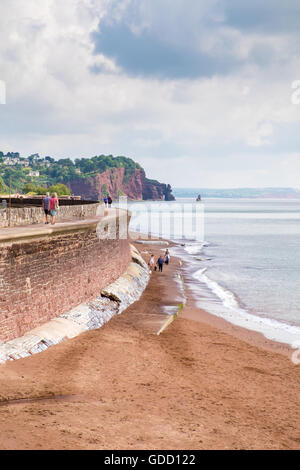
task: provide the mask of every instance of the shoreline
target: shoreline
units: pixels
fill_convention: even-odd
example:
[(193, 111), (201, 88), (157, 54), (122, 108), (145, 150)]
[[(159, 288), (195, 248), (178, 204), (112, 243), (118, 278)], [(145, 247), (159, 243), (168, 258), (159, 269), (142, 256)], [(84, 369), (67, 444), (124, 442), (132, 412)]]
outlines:
[[(246, 342), (251, 345), (263, 348), (267, 350), (277, 352), (290, 358), (295, 350), (290, 344), (278, 341), (268, 338), (261, 332), (232, 323), (228, 320), (209, 311), (197, 306), (197, 299), (191, 288), (186, 281), (184, 273), (181, 273), (185, 287), (188, 292), (187, 301), (184, 310), (181, 314), (184, 318), (194, 321), (203, 322)], [(161, 238), (160, 241), (169, 243), (169, 247), (181, 247), (180, 243), (170, 240)], [(178, 258), (182, 264), (186, 264), (184, 258), (176, 254), (171, 257), (174, 258)], [(151, 234), (151, 240), (159, 240), (159, 237), (153, 236)], [(144, 234), (135, 233), (143, 238)], [(144, 247), (148, 245), (145, 239)], [(139, 250), (144, 245), (139, 245)], [(152, 247), (149, 244), (149, 249)]]
[[(58, 344), (36, 355), (0, 365), (0, 450), (19, 449), (137, 450), (266, 449), (300, 449), (300, 409), (298, 398), (300, 383), (299, 369), (283, 354), (250, 344), (234, 335), (205, 322), (194, 321), (184, 316), (195, 311), (186, 291), (187, 302), (176, 319), (157, 336), (159, 329), (168, 317), (166, 307), (177, 307), (184, 299), (184, 291), (178, 277), (182, 271), (182, 262), (172, 255), (170, 265), (164, 267), (162, 273), (153, 272), (142, 296), (119, 315), (115, 316), (101, 328), (82, 333), (78, 336)], [(146, 262), (152, 250), (156, 256), (167, 246), (136, 244)]]
[(183, 315), (189, 320), (204, 322), (236, 337), (252, 345), (283, 354), (290, 357), (294, 350), (289, 344), (267, 338), (262, 332), (255, 331), (255, 330), (237, 325), (222, 317), (214, 314), (204, 309), (197, 306), (197, 300), (194, 295), (189, 286), (185, 286), (189, 293), (188, 299), (188, 304)]

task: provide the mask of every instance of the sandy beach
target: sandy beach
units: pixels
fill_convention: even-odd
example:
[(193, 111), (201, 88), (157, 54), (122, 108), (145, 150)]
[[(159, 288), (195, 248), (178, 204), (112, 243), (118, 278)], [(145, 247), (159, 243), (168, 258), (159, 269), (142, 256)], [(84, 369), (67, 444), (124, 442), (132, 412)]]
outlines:
[[(164, 307), (179, 305), (183, 300), (182, 284), (178, 282), (181, 271), (180, 260), (172, 257), (170, 265), (164, 267), (163, 273), (154, 272), (141, 299), (100, 329), (84, 333), (74, 339), (65, 341), (37, 355), (0, 366), (0, 449), (236, 449), (300, 449), (300, 407), (299, 403), (300, 367), (291, 362), (291, 350), (283, 345), (271, 342), (261, 336), (233, 326), (197, 308), (190, 292), (186, 290), (186, 304), (178, 318), (159, 335), (155, 335), (165, 314)], [(147, 262), (151, 251), (157, 256), (166, 247), (135, 244)]]

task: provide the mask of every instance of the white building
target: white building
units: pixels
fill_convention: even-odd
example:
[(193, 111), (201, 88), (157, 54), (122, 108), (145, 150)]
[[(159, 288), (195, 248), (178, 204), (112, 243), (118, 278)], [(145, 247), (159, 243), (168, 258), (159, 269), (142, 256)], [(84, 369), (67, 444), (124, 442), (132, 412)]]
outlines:
[(38, 171), (36, 171), (30, 170), (28, 174), (29, 176), (34, 177), (38, 177), (40, 176), (40, 172)]
[(15, 165), (15, 161), (9, 157), (5, 157), (7, 158), (4, 158), (3, 163), (6, 165), (12, 166)]

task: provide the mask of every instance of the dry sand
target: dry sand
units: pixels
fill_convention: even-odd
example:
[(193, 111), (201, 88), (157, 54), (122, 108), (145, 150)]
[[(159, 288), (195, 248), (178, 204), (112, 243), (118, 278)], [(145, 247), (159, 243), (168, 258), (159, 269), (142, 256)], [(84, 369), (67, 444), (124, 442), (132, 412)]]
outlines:
[[(170, 265), (165, 267), (163, 273), (153, 272), (149, 285), (140, 300), (100, 329), (85, 333), (74, 339), (68, 340), (37, 355), (0, 366), (0, 449), (248, 449), (300, 449), (300, 408), (299, 404), (300, 366), (295, 366), (290, 359), (291, 351), (241, 329), (233, 327), (197, 309), (188, 291), (188, 302), (181, 314), (160, 336), (153, 334), (161, 323), (162, 305), (177, 305), (180, 301), (179, 285), (173, 278), (180, 270), (179, 261), (173, 258)], [(160, 247), (149, 247), (157, 256)], [(140, 251), (149, 249), (137, 244)]]

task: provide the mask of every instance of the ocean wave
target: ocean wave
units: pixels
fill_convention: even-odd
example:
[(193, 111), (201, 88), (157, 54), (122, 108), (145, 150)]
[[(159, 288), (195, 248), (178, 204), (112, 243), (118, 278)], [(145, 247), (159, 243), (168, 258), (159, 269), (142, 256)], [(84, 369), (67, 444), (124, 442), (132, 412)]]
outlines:
[(239, 303), (234, 293), (230, 291), (223, 287), (215, 281), (209, 278), (206, 274), (207, 268), (205, 268), (197, 271), (194, 275), (195, 278), (205, 283), (210, 289), (222, 302), (225, 307), (233, 309), (240, 309)]
[(186, 252), (187, 252), (192, 255), (195, 255), (200, 254), (204, 247), (209, 246), (209, 243), (204, 241), (205, 242), (196, 242), (192, 244), (185, 244), (184, 248)]
[[(234, 293), (220, 285), (219, 283), (209, 278), (207, 274), (207, 268), (203, 268), (194, 273), (193, 277), (202, 283), (216, 296), (219, 301), (219, 308), (216, 308), (216, 301), (210, 303), (205, 295), (205, 307), (210, 313), (223, 318), (231, 323), (244, 328), (261, 333), (267, 338), (279, 342), (288, 344), (292, 346), (300, 340), (300, 327), (266, 317), (262, 317), (248, 312), (245, 308), (243, 308)], [(203, 302), (199, 300), (199, 307), (203, 307)]]

